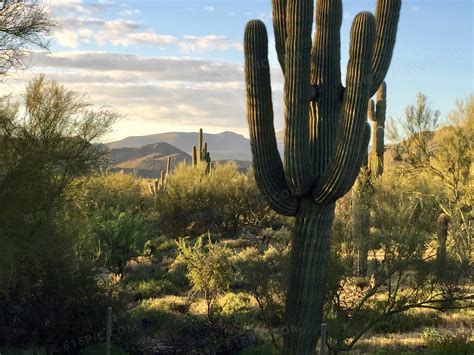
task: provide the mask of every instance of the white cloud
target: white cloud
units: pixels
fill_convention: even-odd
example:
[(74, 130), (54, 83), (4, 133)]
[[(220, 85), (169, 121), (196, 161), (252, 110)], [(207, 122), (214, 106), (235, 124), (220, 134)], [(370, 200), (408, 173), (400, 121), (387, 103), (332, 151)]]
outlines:
[(180, 49), (184, 52), (192, 52), (215, 51), (242, 50), (242, 43), (234, 41), (227, 37), (214, 35), (200, 36), (201, 37), (188, 35), (181, 39), (178, 43)]
[(410, 9), (412, 12), (418, 12), (419, 8), (416, 6), (411, 6)]
[[(132, 134), (141, 134), (143, 127), (148, 127), (149, 133), (173, 130), (189, 130), (198, 124), (219, 131), (231, 129), (241, 132), (247, 132), (247, 125), (245, 117), (245, 86), (242, 66), (230, 63), (184, 58), (149, 57), (101, 52), (90, 52), (75, 51), (71, 52), (53, 53), (42, 52), (33, 54), (30, 59), (32, 67), (29, 71), (10, 77), (8, 81), (0, 84), (0, 95), (12, 92), (21, 93), (26, 82), (41, 72), (49, 73), (48, 76), (64, 84), (69, 88), (86, 94), (94, 104), (109, 106), (125, 117), (115, 133), (114, 138), (119, 138)], [(276, 95), (275, 106), (277, 121), (281, 121), (283, 110), (280, 105), (281, 89), (279, 83), (283, 80), (279, 69), (272, 70), (272, 78)]]
[[(169, 34), (158, 33), (152, 29), (145, 29), (141, 22), (119, 18), (113, 19), (105, 19), (89, 13), (90, 7), (94, 5), (105, 7), (109, 3), (93, 3), (83, 4), (81, 0), (64, 0), (60, 2), (53, 2), (50, 6), (54, 9), (53, 13), (60, 13), (54, 17), (59, 26), (54, 35), (58, 44), (64, 47), (76, 49), (80, 47), (81, 43), (94, 43), (100, 46), (121, 46), (126, 47), (132, 45), (152, 45), (175, 46), (184, 53), (200, 53), (206, 51), (223, 51), (242, 50), (242, 44), (227, 37), (215, 35), (197, 36), (190, 35), (179, 38)], [(137, 10), (127, 9), (121, 12), (133, 13)], [(79, 15), (74, 12), (79, 9)]]
[(121, 16), (133, 16), (141, 14), (141, 11), (139, 10), (133, 9), (135, 10), (127, 9), (126, 10), (122, 10), (120, 13)]
[(215, 7), (210, 5), (206, 5), (205, 7), (204, 5), (204, 9), (209, 12), (213, 12), (215, 11)]

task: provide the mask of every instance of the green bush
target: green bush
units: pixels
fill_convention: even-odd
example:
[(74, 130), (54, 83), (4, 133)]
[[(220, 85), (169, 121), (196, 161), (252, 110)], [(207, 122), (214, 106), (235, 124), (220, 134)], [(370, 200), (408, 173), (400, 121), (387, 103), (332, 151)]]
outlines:
[(169, 281), (165, 279), (158, 280), (154, 279), (147, 279), (149, 280), (132, 281), (126, 284), (126, 290), (130, 293), (137, 299), (155, 298), (165, 294), (176, 292), (176, 287)]
[(209, 231), (223, 233), (234, 234), (244, 226), (251, 226), (256, 227), (269, 222), (274, 214), (268, 211), (251, 173), (242, 174), (235, 163), (217, 164), (210, 175), (205, 173), (205, 166), (194, 166), (182, 164), (178, 166), (168, 178), (166, 191), (158, 196), (155, 203), (159, 229), (171, 236), (181, 236), (188, 235), (197, 236)]
[(435, 354), (472, 354), (474, 351), (474, 344), (470, 341), (471, 331), (465, 331), (461, 333), (455, 334), (451, 334), (441, 335), (435, 328), (430, 328), (421, 333), (422, 337), (426, 343), (429, 352)]
[(224, 295), (218, 299), (217, 303), (220, 308), (220, 314), (225, 320), (239, 324), (243, 325), (244, 323), (248, 323), (252, 318), (254, 314), (254, 311), (251, 306), (251, 295), (244, 293), (237, 293), (229, 292)]
[(183, 315), (188, 313), (189, 308), (189, 304), (182, 298), (172, 296), (168, 296), (160, 299), (156, 298), (152, 298), (141, 301), (136, 307), (131, 310), (131, 315), (132, 319), (151, 328), (157, 329), (178, 330), (183, 326), (182, 323), (185, 322)]
[(373, 329), (374, 332), (379, 333), (400, 333), (412, 331), (416, 329), (421, 327), (432, 326), (436, 326), (441, 322), (441, 318), (438, 313), (430, 312), (417, 312), (416, 310), (407, 312), (395, 314), (384, 321), (376, 325)]
[(92, 232), (95, 238), (97, 249), (97, 254), (96, 259), (102, 262), (103, 266), (116, 273), (122, 275), (127, 262), (133, 258), (143, 254), (145, 244), (152, 235), (152, 230), (143, 215), (127, 211), (124, 212), (110, 207), (97, 210), (92, 222)]

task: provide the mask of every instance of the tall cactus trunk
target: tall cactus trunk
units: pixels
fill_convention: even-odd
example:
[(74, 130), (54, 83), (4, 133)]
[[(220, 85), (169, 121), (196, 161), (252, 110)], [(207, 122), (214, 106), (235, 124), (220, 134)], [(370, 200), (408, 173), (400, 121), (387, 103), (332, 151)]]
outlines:
[(364, 278), (367, 274), (368, 258), (368, 240), (370, 228), (370, 211), (361, 199), (362, 187), (358, 178), (352, 190), (352, 213), (351, 217), (352, 223), (352, 234), (355, 240), (357, 248), (357, 258), (356, 262), (357, 270), (357, 275)]
[(332, 223), (334, 218), (335, 205), (318, 206), (311, 200), (303, 201), (295, 223), (292, 245), (290, 277), (285, 312), (287, 330), (285, 337), (284, 354), (313, 354), (319, 337), (320, 325), (323, 319), (323, 307), (325, 299), (325, 289)]

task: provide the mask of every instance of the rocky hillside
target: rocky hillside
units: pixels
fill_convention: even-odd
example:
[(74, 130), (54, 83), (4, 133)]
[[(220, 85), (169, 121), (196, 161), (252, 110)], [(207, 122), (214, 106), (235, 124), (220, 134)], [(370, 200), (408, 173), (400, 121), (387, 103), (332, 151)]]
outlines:
[(109, 159), (110, 163), (110, 167), (112, 171), (118, 171), (122, 170), (128, 173), (133, 173), (141, 177), (154, 178), (159, 177), (161, 171), (166, 169), (168, 157), (171, 157), (171, 167), (173, 168), (179, 163), (183, 161), (190, 163), (192, 159), (190, 155), (175, 147), (164, 142), (146, 145), (138, 148), (124, 148), (110, 149)]

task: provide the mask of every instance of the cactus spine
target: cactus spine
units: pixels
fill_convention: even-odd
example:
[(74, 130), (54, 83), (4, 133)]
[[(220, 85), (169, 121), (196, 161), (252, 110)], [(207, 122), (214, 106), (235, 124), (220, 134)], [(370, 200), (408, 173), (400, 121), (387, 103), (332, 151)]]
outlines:
[(268, 40), (265, 26), (262, 21), (254, 20), (247, 23), (244, 39), (246, 85), (247, 91), (247, 112), (255, 175), (258, 186), (272, 208), (281, 214), (296, 217), (292, 243), (291, 266), (285, 313), (285, 321), (289, 331), (284, 338), (284, 354), (314, 354), (321, 322), (331, 231), (336, 201), (351, 189), (366, 156), (370, 133), (366, 118), (369, 99), (381, 84), (387, 72), (395, 43), (401, 0), (379, 0), (375, 17), (369, 12), (359, 13), (352, 24), (349, 62), (347, 71), (346, 88), (342, 86), (340, 65), (340, 29), (342, 21), (342, 0), (317, 0), (316, 27), (313, 47), (311, 43), (313, 0), (273, 0), (273, 16), (277, 53), (285, 78), (284, 92), (285, 114), (285, 147), (283, 164), (278, 151), (273, 123), (273, 114), (268, 56)]

